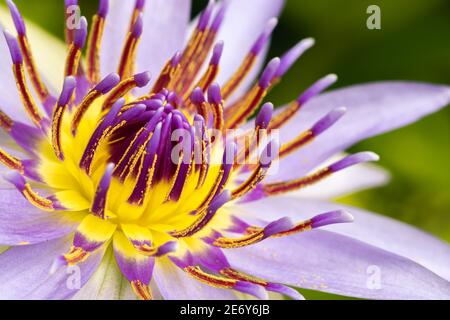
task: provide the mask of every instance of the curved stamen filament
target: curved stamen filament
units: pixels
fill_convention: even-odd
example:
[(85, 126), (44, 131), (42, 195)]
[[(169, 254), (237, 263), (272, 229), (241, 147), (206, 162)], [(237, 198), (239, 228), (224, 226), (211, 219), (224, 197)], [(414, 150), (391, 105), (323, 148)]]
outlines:
[(265, 195), (273, 195), (280, 194), (299, 189), (309, 186), (318, 182), (322, 180), (327, 177), (333, 173), (337, 172), (346, 168), (360, 163), (371, 161), (376, 161), (380, 158), (376, 154), (369, 152), (361, 152), (347, 157), (339, 161), (308, 176), (283, 182), (274, 183), (263, 185), (262, 189)]
[(227, 120), (225, 126), (232, 129), (243, 123), (246, 119), (250, 117), (259, 105), (266, 95), (272, 83), (273, 78), (280, 64), (280, 58), (274, 58), (269, 62), (262, 75), (258, 83), (246, 94), (242, 100), (233, 105), (226, 109)]
[(32, 205), (39, 209), (50, 212), (56, 209), (61, 210), (59, 209), (63, 209), (57, 205), (57, 203), (52, 200), (51, 197), (47, 198), (40, 196), (37, 192), (33, 190), (31, 186), (20, 173), (13, 173), (6, 176), (6, 179), (14, 185), (17, 189), (28, 201)]
[(207, 238), (204, 240), (214, 246), (227, 249), (244, 247), (255, 244), (261, 241), (270, 237), (275, 234), (292, 229), (294, 225), (289, 218), (282, 218), (278, 220), (271, 223), (264, 228), (251, 228), (252, 232), (239, 238), (229, 238), (220, 236), (214, 239)]
[(103, 36), (106, 18), (109, 8), (109, 0), (99, 0), (99, 7), (96, 15), (93, 16), (92, 21), (92, 25), (89, 34), (86, 56), (87, 66), (87, 76), (91, 83), (98, 83), (100, 80), (100, 50), (102, 38)]
[(216, 213), (224, 204), (230, 200), (231, 196), (230, 192), (226, 190), (218, 196), (209, 204), (207, 209), (200, 213), (200, 215), (195, 221), (195, 222), (185, 229), (178, 231), (172, 232), (169, 234), (175, 238), (190, 237), (195, 234), (201, 230), (209, 223)]
[(346, 108), (337, 108), (328, 113), (326, 116), (321, 119), (310, 129), (304, 132), (294, 139), (288, 143), (282, 145), (280, 152), (280, 159), (286, 156), (309, 143), (318, 136), (331, 127), (340, 119), (343, 117), (346, 112)]
[(165, 88), (165, 87), (169, 87), (171, 86), (171, 82), (174, 76), (174, 75), (180, 67), (180, 62), (181, 56), (180, 52), (177, 52), (166, 64), (163, 69), (160, 75), (152, 89), (151, 92), (159, 92)]
[(53, 113), (52, 126), (52, 143), (54, 151), (56, 155), (60, 160), (64, 160), (64, 157), (61, 145), (61, 130), (63, 117), (64, 113), (70, 102), (72, 98), (76, 85), (76, 81), (74, 77), (70, 76), (65, 79), (63, 88), (56, 107)]
[(78, 72), (79, 65), (80, 65), (82, 50), (85, 44), (87, 36), (87, 21), (85, 17), (81, 17), (80, 22), (80, 27), (75, 32), (74, 36), (73, 41), (69, 47), (68, 54), (66, 60), (65, 73), (65, 77), (72, 76), (76, 76)]
[(24, 72), (23, 59), (19, 46), (17, 39), (10, 34), (4, 30), (4, 35), (8, 46), (10, 51), (13, 64), (13, 72), (15, 77), (18, 90), (25, 109), (33, 122), (37, 127), (41, 127), (42, 116), (28, 88), (27, 83)]
[(269, 21), (265, 30), (259, 37), (248, 54), (247, 55), (238, 69), (232, 77), (222, 88), (222, 92), (224, 100), (227, 100), (236, 90), (242, 82), (252, 69), (255, 64), (258, 57), (262, 50), (269, 40), (270, 36), (278, 22), (278, 21), (275, 17)]
[(7, 152), (1, 148), (0, 149), (0, 163), (11, 169), (15, 170), (21, 173), (22, 175), (24, 172), (24, 167), (21, 160), (11, 155)]
[(142, 14), (139, 14), (131, 30), (128, 34), (126, 39), (120, 60), (117, 72), (121, 78), (125, 78), (130, 76), (133, 73), (136, 53), (139, 40), (143, 30)]
[(297, 98), (297, 100), (293, 102), (284, 110), (275, 116), (274, 117), (268, 129), (275, 129), (279, 128), (288, 122), (301, 108), (305, 104), (310, 100), (325, 90), (337, 81), (337, 76), (333, 74), (324, 77), (316, 82)]
[(222, 131), (224, 127), (224, 121), (223, 102), (221, 94), (220, 86), (217, 84), (213, 84), (209, 87), (208, 92), (208, 100), (212, 107), (213, 118), (214, 120), (213, 124), (213, 128)]
[(195, 87), (197, 88), (201, 88), (202, 91), (206, 91), (212, 83), (216, 78), (219, 72), (219, 66), (220, 60), (223, 50), (224, 43), (221, 41), (215, 45), (211, 59), (208, 67), (204, 74)]
[(176, 71), (173, 82), (174, 87), (168, 87), (171, 89), (176, 89), (177, 92), (182, 92), (183, 88), (187, 82), (185, 80), (189, 73), (193, 71), (193, 67), (191, 67), (192, 60), (195, 60), (196, 54), (201, 50), (203, 50), (201, 45), (207, 36), (207, 27), (209, 23), (211, 16), (213, 8), (213, 1), (210, 1), (207, 8), (203, 11), (200, 17), (197, 25), (189, 40), (185, 49), (183, 52), (180, 62), (181, 68)]
[(43, 82), (39, 73), (37, 70), (30, 47), (26, 33), (26, 29), (24, 21), (18, 9), (14, 3), (10, 0), (8, 0), (7, 3), (16, 29), (18, 34), (18, 40), (20, 48), (24, 57), (24, 61), (33, 86), (41, 102), (45, 102), (49, 96), (49, 92), (46, 86)]
[(102, 219), (106, 219), (106, 211), (107, 197), (108, 191), (110, 187), (112, 177), (112, 173), (114, 168), (114, 164), (109, 164), (106, 168), (103, 176), (97, 188), (91, 208), (91, 212), (95, 215)]

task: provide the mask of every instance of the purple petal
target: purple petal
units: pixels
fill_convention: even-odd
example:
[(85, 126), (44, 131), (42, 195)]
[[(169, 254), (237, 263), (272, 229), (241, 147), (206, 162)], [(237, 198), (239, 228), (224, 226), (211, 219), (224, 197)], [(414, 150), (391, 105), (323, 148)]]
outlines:
[(29, 204), (17, 190), (1, 190), (0, 197), (0, 244), (5, 245), (16, 246), (24, 243), (29, 244), (34, 244), (47, 241), (65, 236), (74, 231), (79, 223), (76, 215), (71, 215), (60, 212), (51, 213), (40, 210)]
[(106, 251), (101, 263), (89, 280), (72, 298), (74, 300), (137, 300), (138, 298), (131, 288), (129, 281), (124, 278), (118, 267), (116, 260), (115, 260), (112, 248)]
[(272, 239), (247, 248), (225, 251), (231, 265), (237, 269), (271, 281), (277, 282), (299, 287), (355, 297), (374, 299), (450, 299), (450, 284), (427, 269), (405, 258), (350, 238), (325, 231), (317, 230), (284, 238)]
[(51, 275), (49, 271), (56, 257), (62, 252), (66, 252), (70, 246), (70, 240), (66, 238), (46, 242), (41, 244), (11, 248), (0, 255), (0, 299), (67, 299), (73, 296), (89, 279), (100, 263), (105, 250), (100, 250), (91, 256), (84, 262), (73, 268), (62, 268)]
[(169, 300), (236, 300), (237, 298), (231, 290), (220, 289), (211, 287), (192, 278), (166, 259), (158, 259), (155, 265), (153, 278), (159, 289), (164, 299)]
[(422, 265), (443, 278), (450, 279), (450, 245), (426, 233), (404, 223), (376, 214), (352, 207), (331, 203), (284, 196), (278, 196), (261, 200), (257, 202), (240, 205), (239, 207), (251, 216), (270, 221), (288, 216), (295, 221), (299, 221), (309, 218), (314, 214), (321, 212), (341, 209), (349, 212), (355, 218), (353, 223), (329, 226), (325, 228), (335, 233), (347, 236), (404, 257)]
[(420, 83), (396, 82), (380, 82), (349, 87), (318, 96), (307, 103), (293, 119), (280, 130), (281, 141), (288, 141), (294, 138), (300, 132), (309, 128), (312, 124), (334, 108), (341, 106), (347, 107), (347, 114), (331, 128), (325, 132), (312, 143), (291, 154), (281, 161), (278, 172), (268, 180), (280, 180), (291, 178), (295, 167), (296, 176), (303, 175), (333, 155), (364, 139), (392, 130), (416, 121), (426, 115), (436, 111), (447, 105), (450, 100), (450, 87)]

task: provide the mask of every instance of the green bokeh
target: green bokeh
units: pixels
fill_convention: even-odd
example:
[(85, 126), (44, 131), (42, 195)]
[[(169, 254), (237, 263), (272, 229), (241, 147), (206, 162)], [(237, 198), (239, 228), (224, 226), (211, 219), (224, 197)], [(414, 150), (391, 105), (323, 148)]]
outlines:
[[(343, 1), (329, 0), (288, 0), (273, 41), (271, 56), (280, 55), (301, 38), (313, 36), (317, 42), (316, 46), (302, 58), (285, 77), (282, 83), (270, 94), (270, 99), (279, 105), (294, 98), (313, 81), (328, 73), (337, 73), (340, 79), (336, 87), (365, 82), (392, 79), (403, 79), (450, 84), (450, 1), (446, 0), (347, 0)], [(450, 110), (448, 108), (408, 127), (365, 141), (354, 147), (351, 151), (372, 150), (382, 155), (380, 163), (392, 173), (392, 182), (386, 187), (363, 192), (340, 200), (391, 216), (417, 226), (450, 242)], [(63, 1), (55, 0), (32, 1), (28, 0), (16, 0), (24, 15), (58, 36), (63, 37)], [(381, 7), (382, 30), (370, 30), (366, 29), (367, 7), (373, 3)], [(96, 1), (80, 0), (83, 14), (89, 16), (96, 10)], [(307, 298), (337, 298), (333, 296), (306, 291)], [(206, 1), (194, 1), (194, 7), (197, 12)]]

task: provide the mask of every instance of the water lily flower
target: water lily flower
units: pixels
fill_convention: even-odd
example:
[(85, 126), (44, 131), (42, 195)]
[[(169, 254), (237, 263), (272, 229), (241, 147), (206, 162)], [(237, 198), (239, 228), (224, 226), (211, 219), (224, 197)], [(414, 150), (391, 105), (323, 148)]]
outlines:
[[(324, 76), (290, 103), (277, 109), (264, 101), (267, 94), (304, 52), (315, 43), (312, 39), (302, 40), (284, 55), (263, 66), (271, 34), (283, 5), (283, 0), (210, 1), (197, 19), (190, 23), (190, 0), (100, 0), (98, 10), (90, 22), (82, 16), (74, 29), (66, 23), (66, 44), (59, 43), (24, 21), (13, 1), (7, 1), (12, 20), (1, 11), (4, 39), (0, 40), (1, 67), (0, 108), (2, 181), (0, 185), (0, 299), (206, 299), (269, 298), (268, 293), (302, 299), (297, 287), (350, 296), (375, 299), (450, 299), (450, 246), (419, 230), (386, 217), (331, 202), (329, 198), (385, 182), (385, 171), (364, 163), (377, 160), (378, 156), (368, 151), (347, 156), (341, 152), (359, 141), (408, 124), (449, 104), (450, 90), (448, 86), (396, 81), (358, 85), (321, 94), (337, 80), (335, 75)], [(236, 128), (251, 135), (258, 144), (244, 144), (225, 137), (213, 139), (211, 128), (220, 134)], [(77, 0), (65, 0), (66, 12), (69, 16)], [(183, 147), (174, 162), (173, 149), (182, 142)], [(176, 130), (191, 133), (173, 141)], [(255, 155), (256, 162), (246, 162)]]

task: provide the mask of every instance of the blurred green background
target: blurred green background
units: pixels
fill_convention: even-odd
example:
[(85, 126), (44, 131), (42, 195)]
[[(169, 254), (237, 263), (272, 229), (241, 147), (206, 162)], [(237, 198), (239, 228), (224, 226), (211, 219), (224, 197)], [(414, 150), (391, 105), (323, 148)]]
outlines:
[[(275, 33), (270, 56), (280, 55), (301, 39), (312, 36), (317, 40), (316, 46), (303, 57), (285, 77), (282, 84), (274, 90), (269, 98), (276, 103), (283, 103), (293, 98), (316, 79), (328, 73), (335, 73), (339, 75), (337, 87), (378, 80), (401, 79), (450, 84), (450, 0), (347, 0), (343, 1), (329, 0), (288, 0)], [(450, 109), (448, 108), (408, 127), (365, 141), (354, 147), (350, 151), (373, 150), (381, 155), (380, 164), (392, 173), (392, 181), (388, 186), (360, 193), (338, 200), (385, 214), (414, 225), (432, 233), (450, 242)], [(15, 0), (24, 15), (59, 37), (63, 38), (63, 0)], [(367, 7), (373, 3), (381, 7), (382, 30), (370, 30), (366, 29)], [(90, 16), (96, 11), (97, 1), (80, 0), (83, 15)], [(306, 292), (307, 298), (336, 298), (335, 296)], [(194, 0), (193, 15), (201, 9), (207, 1)]]

